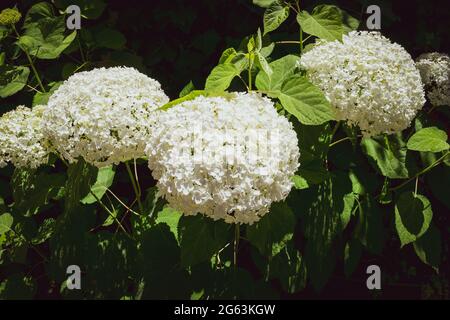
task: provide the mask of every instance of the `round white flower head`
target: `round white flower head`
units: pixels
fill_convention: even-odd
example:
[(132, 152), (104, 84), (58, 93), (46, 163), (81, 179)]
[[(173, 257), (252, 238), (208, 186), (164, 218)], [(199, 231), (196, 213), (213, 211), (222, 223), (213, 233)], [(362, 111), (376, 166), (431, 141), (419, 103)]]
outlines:
[(36, 168), (43, 164), (47, 163), (49, 154), (44, 136), (42, 132), (41, 122), (42, 116), (45, 106), (38, 105), (31, 109), (24, 106), (19, 106), (15, 109), (4, 114), (0, 117), (0, 167), (6, 166), (9, 161), (15, 166), (21, 168)]
[(285, 117), (278, 115), (272, 102), (268, 99), (256, 94), (231, 93), (224, 97), (208, 97), (200, 96), (192, 100), (183, 102), (158, 115), (158, 125), (153, 127), (153, 132), (146, 150), (149, 160), (149, 166), (161, 193), (168, 201), (171, 206), (187, 215), (203, 214), (216, 220), (221, 219), (228, 223), (241, 223), (252, 224), (269, 211), (271, 203), (285, 199), (289, 193), (293, 184), (291, 179), (299, 165), (299, 152), (297, 136), (291, 124)]
[(450, 57), (445, 54), (434, 52), (420, 55), (416, 61), (416, 65), (420, 72), (423, 81), (427, 90), (427, 96), (430, 102), (434, 106), (441, 106), (445, 105), (450, 106)]
[(126, 67), (112, 67), (95, 69), (85, 72), (76, 73), (63, 83), (49, 98), (48, 107), (43, 117), (44, 127), (44, 132), (52, 145), (62, 156), (70, 162), (74, 162), (79, 157), (83, 157), (85, 161), (99, 167), (144, 156), (144, 150), (149, 130), (154, 118), (154, 111), (169, 100), (161, 88), (159, 83), (134, 69)]
[(337, 120), (346, 120), (350, 124), (359, 126), (364, 136), (370, 136), (382, 133), (392, 133), (400, 131), (408, 127), (418, 110), (422, 108), (425, 102), (423, 87), (419, 73), (411, 57), (402, 46), (392, 42), (377, 32), (353, 32), (343, 36), (343, 42), (336, 41), (320, 43), (301, 57), (300, 64), (307, 72), (309, 79), (322, 90), (334, 109)]

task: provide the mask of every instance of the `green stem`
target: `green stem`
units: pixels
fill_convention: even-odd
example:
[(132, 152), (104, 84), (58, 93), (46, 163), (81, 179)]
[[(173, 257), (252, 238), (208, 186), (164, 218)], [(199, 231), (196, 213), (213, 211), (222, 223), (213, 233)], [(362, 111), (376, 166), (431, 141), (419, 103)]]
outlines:
[(331, 143), (329, 146), (330, 147), (331, 147), (341, 142), (343, 142), (351, 139), (350, 137), (347, 137), (340, 139)]
[(83, 63), (86, 63), (86, 59), (82, 48), (81, 43), (79, 38), (80, 34), (78, 32), (77, 39), (77, 40), (79, 47), (81, 55), (81, 56)]
[(248, 71), (248, 91), (252, 91), (252, 76), (251, 71), (252, 67), (253, 57), (254, 56), (250, 55)]
[(430, 165), (406, 181), (397, 186), (390, 189), (390, 191), (394, 191), (399, 189), (401, 188), (410, 182), (417, 178), (421, 175), (427, 172), (439, 164), (448, 156), (449, 152), (448, 150), (445, 154)]
[[(300, 45), (300, 56), (302, 53), (304, 48), (303, 45), (303, 32), (301, 27), (299, 24), (299, 29)], [(299, 2), (299, 0), (296, 1), (297, 10), (297, 14), (299, 14), (301, 12)]]
[[(43, 92), (47, 92), (45, 89), (37, 71), (31, 58), (27, 51), (19, 45), (19, 46), (26, 55), (27, 57), (34, 74), (42, 91)], [(14, 30), (19, 40), (20, 36), (16, 29), (14, 25), (13, 26), (13, 30)]]
[(114, 220), (122, 230), (125, 234), (128, 237), (133, 240), (134, 240), (130, 234), (129, 234), (121, 223), (117, 218), (102, 201), (96, 196), (94, 192), (90, 191), (90, 192), (99, 204)]
[(302, 43), (299, 41), (293, 41), (288, 40), (284, 41), (276, 41), (275, 44), (294, 44), (296, 45)]
[(141, 195), (134, 176), (132, 172), (128, 162), (125, 162), (125, 165), (129, 176), (135, 193), (139, 208), (142, 214), (144, 210), (143, 211), (143, 206), (141, 202)]
[(236, 222), (235, 229), (235, 235), (234, 244), (233, 261), (234, 269), (238, 268), (237, 267), (237, 260), (238, 250), (240, 235), (240, 225), (237, 223)]

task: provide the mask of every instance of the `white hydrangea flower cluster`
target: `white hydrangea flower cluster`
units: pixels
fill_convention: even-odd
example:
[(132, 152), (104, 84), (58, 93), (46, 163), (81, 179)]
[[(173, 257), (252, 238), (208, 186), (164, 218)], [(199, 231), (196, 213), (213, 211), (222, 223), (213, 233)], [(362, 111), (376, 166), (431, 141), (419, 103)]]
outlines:
[(161, 88), (160, 83), (139, 72), (133, 68), (123, 67), (114, 67), (110, 68), (100, 68), (74, 74), (57, 89), (49, 99), (47, 108), (43, 118), (44, 132), (54, 149), (70, 162), (74, 162), (79, 157), (83, 157), (85, 161), (99, 167), (144, 156), (144, 150), (148, 136), (149, 130), (154, 120), (154, 111), (169, 100)]
[(420, 72), (423, 81), (427, 90), (427, 96), (430, 102), (434, 106), (443, 106), (445, 105), (450, 106), (450, 57), (445, 54), (435, 52), (431, 53), (427, 53), (420, 55), (416, 61), (416, 65)]
[(49, 154), (46, 143), (42, 130), (41, 121), (45, 106), (38, 105), (31, 109), (24, 106), (19, 106), (15, 109), (4, 114), (0, 117), (0, 167), (5, 167), (9, 161), (15, 166), (20, 168), (24, 167), (31, 168), (36, 168), (43, 164), (47, 163)]
[(183, 102), (158, 115), (158, 126), (154, 126), (146, 150), (149, 160), (149, 165), (161, 193), (168, 201), (171, 206), (187, 215), (203, 214), (216, 220), (221, 219), (229, 223), (244, 223), (251, 224), (259, 220), (270, 208), (271, 203), (285, 199), (289, 193), (293, 184), (291, 179), (299, 165), (299, 149), (297, 145), (297, 137), (292, 125), (285, 117), (278, 115), (271, 100), (252, 93), (231, 93), (226, 97), (208, 97), (200, 96), (192, 100)]
[(300, 64), (307, 72), (309, 79), (322, 90), (334, 109), (337, 120), (346, 120), (353, 125), (358, 125), (365, 136), (371, 136), (383, 133), (392, 133), (400, 131), (408, 127), (418, 110), (422, 108), (425, 102), (423, 87), (419, 73), (411, 57), (401, 45), (392, 42), (377, 32), (355, 31), (343, 36), (343, 42), (336, 41), (320, 43), (301, 57)]

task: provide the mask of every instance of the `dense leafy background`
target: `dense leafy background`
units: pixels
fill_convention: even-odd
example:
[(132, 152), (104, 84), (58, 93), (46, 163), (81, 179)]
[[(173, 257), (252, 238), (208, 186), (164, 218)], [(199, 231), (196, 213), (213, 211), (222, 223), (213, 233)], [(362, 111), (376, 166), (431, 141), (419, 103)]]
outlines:
[[(199, 217), (181, 217), (156, 196), (155, 185), (143, 161), (136, 164), (143, 196), (144, 215), (137, 216), (124, 209), (104, 187), (108, 187), (130, 206), (135, 198), (124, 164), (98, 171), (81, 162), (66, 169), (58, 159), (52, 165), (38, 170), (15, 170), (10, 166), (0, 169), (0, 297), (7, 298), (218, 298), (224, 297), (257, 298), (346, 298), (448, 298), (450, 225), (448, 192), (449, 168), (443, 164), (421, 176), (417, 184), (421, 197), (413, 198), (414, 181), (394, 191), (387, 192), (435, 161), (441, 150), (425, 150), (431, 146), (439, 148), (442, 133), (448, 132), (448, 109), (441, 108), (419, 116), (412, 128), (400, 136), (359, 141), (354, 132), (343, 126), (333, 136), (326, 112), (312, 120), (296, 115), (291, 89), (307, 85), (299, 78), (270, 80), (262, 73), (255, 77), (256, 86), (274, 91), (286, 110), (304, 123), (296, 123), (296, 129), (302, 133), (302, 167), (296, 182), (299, 189), (292, 192), (287, 202), (273, 206), (273, 212), (256, 225), (241, 229), (237, 269), (232, 268), (234, 227)], [(23, 37), (19, 43), (35, 58), (35, 63), (45, 90), (50, 92), (77, 70), (88, 70), (96, 66), (131, 65), (160, 81), (173, 100), (191, 80), (195, 88), (209, 87), (228, 86), (207, 77), (213, 69), (220, 68), (220, 78), (230, 74), (231, 89), (242, 89), (238, 81), (231, 81), (236, 70), (226, 64), (216, 67), (223, 51), (231, 47), (238, 49), (243, 39), (261, 29), (273, 40), (298, 40), (298, 25), (293, 12), (274, 32), (277, 22), (271, 19), (263, 29), (263, 9), (246, 0), (224, 1), (152, 1), (144, 5), (142, 1), (77, 1), (55, 0), (52, 5), (33, 6), (38, 1), (20, 1), (17, 5), (23, 17), (17, 28)], [(382, 30), (385, 35), (404, 46), (413, 56), (430, 51), (449, 52), (449, 14), (445, 1), (410, 1), (406, 2), (369, 1), (382, 7)], [(47, 101), (48, 93), (35, 93), (40, 84), (29, 68), (27, 58), (10, 37), (5, 37), (2, 28), (0, 48), (5, 63), (0, 68), (0, 85), (11, 82), (9, 77), (28, 78), (28, 86), (3, 88), (0, 114), (20, 104), (30, 105)], [(75, 35), (64, 28), (63, 17), (57, 9), (78, 2), (86, 16), (82, 21), (82, 30)], [(383, 273), (383, 291), (370, 293), (365, 286), (365, 268), (371, 264), (379, 264)], [(65, 270), (69, 264), (79, 264), (83, 271), (82, 291), (71, 291), (64, 288)], [(276, 59), (292, 53), (298, 54), (297, 46), (277, 45), (269, 59), (272, 71), (287, 65), (296, 57), (289, 56), (277, 65)], [(368, 1), (332, 1), (355, 18), (364, 19), (364, 8)], [(89, 190), (114, 209), (108, 214), (96, 202)], [(302, 8), (312, 12), (318, 1), (302, 1)], [(330, 142), (348, 136), (353, 137), (351, 141), (330, 146)], [(418, 131), (423, 127), (440, 127), (438, 132)], [(16, 5), (15, 1), (1, 1), (5, 8)], [(409, 140), (407, 152), (405, 144), (416, 130), (419, 138)], [(25, 14), (32, 7), (39, 10), (25, 18)], [(265, 69), (264, 59), (258, 58), (260, 68)], [(429, 136), (431, 143), (422, 143)]]

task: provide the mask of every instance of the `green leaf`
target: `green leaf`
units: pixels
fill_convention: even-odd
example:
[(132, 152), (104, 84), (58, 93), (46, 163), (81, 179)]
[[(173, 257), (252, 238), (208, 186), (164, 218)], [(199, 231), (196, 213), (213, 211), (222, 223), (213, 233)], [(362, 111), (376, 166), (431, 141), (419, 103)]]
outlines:
[(368, 155), (372, 165), (382, 173), (385, 176), (392, 179), (407, 178), (409, 175), (408, 169), (406, 163), (406, 147), (399, 143), (399, 141), (394, 140), (393, 136), (385, 137), (387, 136), (379, 136), (381, 137), (367, 138), (362, 139), (361, 144), (363, 152)]
[(59, 82), (55, 82), (50, 84), (51, 87), (49, 91), (45, 92), (37, 92), (33, 97), (33, 99), (32, 106), (41, 105), (46, 105), (50, 96), (53, 94), (62, 83), (60, 80)]
[(421, 261), (431, 266), (437, 271), (439, 267), (441, 260), (441, 252), (442, 248), (440, 231), (432, 223), (426, 232), (419, 238), (413, 243), (414, 249), (417, 255)]
[(235, 49), (233, 48), (226, 48), (228, 49), (224, 50), (219, 60), (219, 64), (222, 64), (231, 63), (232, 60), (236, 57), (237, 53)]
[(303, 31), (307, 33), (318, 37), (322, 39), (329, 40), (338, 40), (342, 38), (341, 12), (335, 7), (333, 6), (322, 5), (314, 8), (312, 14), (310, 14), (306, 11), (301, 11), (297, 16), (297, 20), (301, 27)]
[(262, 217), (260, 221), (252, 225), (247, 227), (246, 234), (247, 238), (251, 244), (255, 246), (263, 255), (272, 257), (279, 253), (285, 246), (288, 241), (292, 239), (295, 226), (295, 218), (293, 212), (285, 202), (273, 203), (269, 213)]
[(258, 52), (255, 54), (257, 65), (259, 68), (260, 69), (268, 75), (270, 76), (273, 72), (270, 66), (264, 56)]
[(178, 232), (178, 224), (182, 214), (168, 206), (166, 206), (163, 210), (159, 212), (156, 221), (157, 224), (162, 223), (164, 223), (168, 225), (170, 229), (170, 230), (174, 235), (178, 242), (179, 241)]
[(277, 279), (281, 284), (285, 291), (292, 294), (300, 291), (305, 288), (307, 281), (307, 272), (305, 260), (301, 253), (294, 247), (294, 241), (292, 240), (287, 243), (285, 248), (278, 254), (271, 259), (269, 263), (269, 279)]
[(52, 235), (56, 226), (56, 220), (52, 218), (49, 218), (44, 220), (44, 221), (39, 228), (36, 236), (32, 239), (32, 243), (33, 245), (37, 245), (42, 243), (49, 239)]
[(41, 18), (35, 22), (25, 25), (25, 32), (19, 39), (17, 43), (21, 49), (27, 52), (32, 56), (42, 59), (53, 59), (58, 58), (61, 53), (69, 46), (76, 36), (76, 30), (66, 36), (64, 35), (66, 28), (64, 16), (59, 16), (57, 17), (49, 17)]
[(233, 64), (221, 64), (214, 67), (207, 79), (205, 86), (205, 90), (210, 91), (224, 91), (230, 86), (231, 82), (236, 76), (240, 74), (240, 70)]
[(186, 95), (177, 99), (171, 101), (157, 109), (160, 110), (167, 110), (174, 106), (186, 101), (192, 100), (199, 96), (205, 95), (205, 91), (203, 90), (194, 90), (192, 91)]
[(320, 160), (314, 160), (316, 161), (311, 161), (301, 166), (298, 170), (298, 175), (300, 176), (307, 181), (308, 184), (319, 184), (323, 182), (325, 180), (330, 177), (329, 173), (323, 165)]
[(427, 127), (429, 128), (424, 128), (418, 131), (408, 140), (407, 144), (407, 148), (410, 150), (425, 152), (440, 152), (449, 149), (449, 145), (447, 142), (447, 135), (445, 131), (441, 130), (436, 127)]
[(353, 239), (346, 243), (344, 251), (344, 272), (346, 276), (347, 277), (351, 277), (350, 276), (355, 270), (360, 260), (361, 255), (362, 251), (362, 247), (360, 243), (357, 239)]
[(0, 65), (0, 97), (5, 98), (14, 94), (21, 90), (27, 84), (28, 78), (30, 71), (28, 67), (20, 66)]
[(195, 90), (194, 84), (191, 80), (181, 91), (179, 95), (179, 98), (181, 98), (187, 95), (193, 91)]
[(384, 246), (385, 238), (385, 232), (383, 224), (383, 212), (370, 194), (365, 194), (360, 198), (358, 220), (355, 231), (355, 234), (358, 240), (372, 253), (377, 254), (381, 254)]
[(13, 191), (14, 204), (13, 209), (22, 215), (27, 216), (37, 214), (42, 207), (50, 202), (50, 200), (58, 197), (64, 185), (66, 178), (64, 174), (60, 173), (49, 174), (31, 169), (17, 169), (14, 172), (11, 182)]
[(264, 35), (276, 29), (288, 18), (289, 14), (289, 6), (282, 6), (278, 1), (274, 1), (266, 10), (264, 14), (263, 20), (264, 30)]
[(395, 226), (401, 242), (402, 247), (407, 244), (415, 241), (425, 233), (429, 227), (433, 214), (430, 202), (424, 195), (417, 195), (415, 197), (413, 192), (405, 192), (400, 195), (395, 207)]
[(1, 52), (0, 55), (0, 66), (4, 65), (6, 56), (5, 52)]
[(13, 223), (13, 217), (8, 213), (4, 213), (0, 215), (0, 235), (7, 232), (7, 231), (11, 230), (11, 227)]
[(98, 174), (98, 169), (91, 165), (86, 163), (83, 159), (80, 159), (75, 163), (70, 164), (68, 170), (68, 177), (65, 188), (65, 209), (69, 211), (73, 210), (80, 206), (80, 200), (86, 197), (90, 192), (92, 186), (95, 182), (97, 178)]
[(283, 83), (294, 74), (299, 59), (300, 58), (294, 55), (287, 55), (283, 57), (270, 63), (269, 65), (273, 72), (269, 74), (265, 72), (259, 72), (257, 76), (255, 81), (256, 87), (260, 90), (265, 91), (266, 94), (271, 97), (277, 97), (281, 89)]
[(54, 17), (54, 12), (53, 8), (51, 4), (47, 2), (40, 2), (35, 4), (28, 10), (28, 11), (25, 17), (24, 24), (24, 28), (27, 28), (34, 23), (35, 23), (39, 20), (45, 18), (50, 18)]
[(201, 262), (210, 260), (212, 255), (225, 246), (228, 240), (230, 225), (220, 221), (214, 221), (208, 218), (198, 215), (196, 216), (182, 216), (179, 221), (178, 226), (178, 233), (180, 241), (181, 257), (181, 262), (182, 266), (192, 266)]
[(95, 183), (91, 188), (91, 192), (84, 198), (80, 201), (84, 204), (91, 204), (97, 202), (96, 198), (101, 199), (113, 182), (115, 174), (115, 167), (112, 165), (108, 165), (110, 166), (103, 167), (99, 169), (97, 175), (97, 179)]
[(295, 210), (300, 217), (302, 230), (306, 242), (304, 246), (303, 254), (308, 272), (308, 276), (314, 289), (319, 290), (324, 286), (333, 272), (336, 261), (336, 242), (340, 234), (343, 230), (342, 220), (342, 216), (346, 210), (346, 203), (344, 200), (345, 195), (352, 193), (352, 186), (348, 175), (344, 173), (340, 173), (318, 185), (302, 191), (301, 201), (298, 201)]
[(330, 105), (320, 89), (319, 89), (308, 81), (305, 77), (297, 75), (290, 78), (285, 81), (278, 96), (282, 105), (287, 111), (293, 115), (302, 123), (308, 125), (318, 125), (334, 119), (333, 113)]
[(277, 0), (252, 0), (253, 4), (254, 4), (261, 7), (266, 8), (268, 7)]
[(306, 11), (301, 11), (297, 16), (297, 21), (300, 25), (303, 31), (311, 35), (318, 37), (322, 39), (331, 41), (336, 40), (341, 40), (343, 34), (344, 34), (358, 26), (355, 22), (357, 20), (351, 17), (348, 18), (338, 7), (331, 5), (319, 5), (313, 9), (311, 14)]
[(308, 181), (304, 178), (298, 175), (294, 175), (292, 178), (292, 180), (294, 183), (294, 188), (301, 190), (302, 189), (307, 189), (309, 186)]
[(95, 43), (97, 47), (107, 48), (116, 50), (121, 49), (125, 46), (126, 42), (125, 36), (120, 32), (111, 28), (101, 27), (94, 33)]

